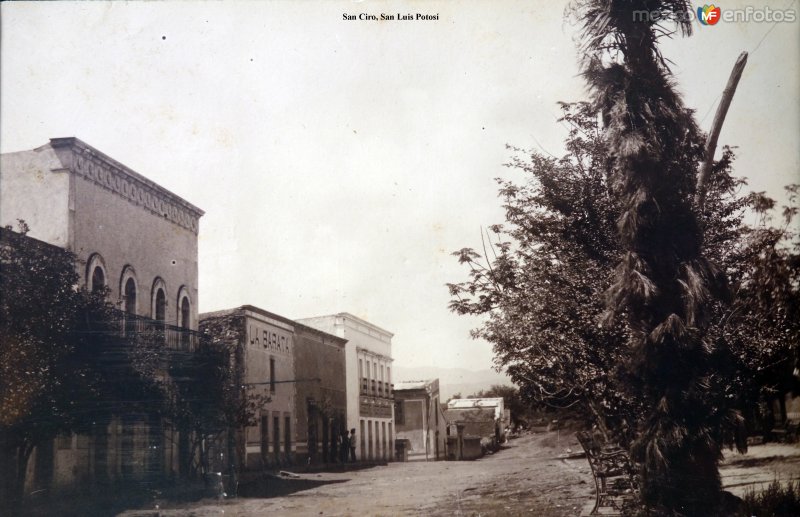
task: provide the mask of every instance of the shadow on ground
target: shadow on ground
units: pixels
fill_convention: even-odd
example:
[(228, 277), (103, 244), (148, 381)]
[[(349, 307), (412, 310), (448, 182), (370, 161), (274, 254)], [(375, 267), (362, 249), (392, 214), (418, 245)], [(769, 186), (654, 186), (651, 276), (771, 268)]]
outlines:
[(789, 457), (782, 455), (771, 455), (773, 456), (757, 457), (746, 457), (736, 458), (728, 462), (728, 465), (735, 467), (739, 467), (746, 468), (764, 466), (779, 462), (786, 464), (793, 463), (800, 463), (800, 457)]
[(325, 485), (347, 482), (350, 479), (325, 480), (304, 478), (296, 479), (292, 478), (268, 477), (239, 486), (238, 498), (265, 498), (286, 496), (300, 491), (312, 489)]
[[(170, 505), (193, 503), (209, 497), (215, 491), (201, 482), (191, 483), (152, 483), (135, 482), (128, 484), (115, 484), (101, 485), (88, 490), (63, 492), (42, 490), (31, 495), (25, 502), (24, 506), (10, 514), (21, 517), (99, 517), (114, 516), (127, 510), (144, 509), (154, 509), (157, 505), (162, 507), (167, 500)], [(157, 515), (157, 511), (143, 510), (142, 515)], [(0, 515), (5, 515), (1, 507)]]

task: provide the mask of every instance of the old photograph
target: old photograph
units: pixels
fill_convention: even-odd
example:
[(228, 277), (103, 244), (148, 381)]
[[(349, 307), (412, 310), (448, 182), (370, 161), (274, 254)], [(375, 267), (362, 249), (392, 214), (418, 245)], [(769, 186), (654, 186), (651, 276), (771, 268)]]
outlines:
[(121, 1), (0, 2), (0, 514), (12, 516), (497, 516), (800, 516), (800, 24), (796, 0), (731, 0), (718, 4), (686, 0), (353, 0)]

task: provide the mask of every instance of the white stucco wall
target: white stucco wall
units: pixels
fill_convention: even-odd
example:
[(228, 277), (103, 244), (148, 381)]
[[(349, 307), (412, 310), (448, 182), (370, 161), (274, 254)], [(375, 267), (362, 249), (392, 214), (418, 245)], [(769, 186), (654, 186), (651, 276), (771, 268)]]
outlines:
[[(198, 321), (198, 265), (197, 220), (202, 213), (175, 195), (75, 138), (53, 139), (49, 144), (33, 150), (3, 154), (0, 158), (0, 225), (17, 228), (17, 219), (24, 219), (30, 228), (29, 236), (60, 247), (71, 249), (81, 261), (75, 266), (83, 283), (88, 281), (87, 262), (93, 254), (99, 254), (105, 267), (105, 281), (110, 290), (110, 302), (122, 305), (122, 274), (126, 267), (132, 268), (137, 286), (136, 315), (153, 318), (153, 285), (157, 278), (163, 280), (166, 291), (166, 323), (179, 325), (179, 293), (187, 292), (190, 303), (190, 328), (196, 329)], [(137, 195), (130, 194), (136, 188)]]
[(63, 169), (52, 148), (44, 147), (37, 150), (24, 151), (0, 155), (0, 226), (9, 226), (18, 231), (17, 219), (23, 219), (30, 228), (29, 236), (63, 248), (70, 247), (69, 202), (70, 174)]

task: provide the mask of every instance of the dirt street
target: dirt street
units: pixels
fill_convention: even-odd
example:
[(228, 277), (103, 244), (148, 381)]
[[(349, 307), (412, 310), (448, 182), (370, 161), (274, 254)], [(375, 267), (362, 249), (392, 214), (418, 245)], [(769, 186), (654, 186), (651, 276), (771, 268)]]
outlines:
[[(470, 462), (442, 462), (391, 463), (386, 466), (348, 472), (302, 474), (300, 479), (273, 481), (282, 486), (277, 490), (289, 492), (295, 484), (296, 491), (279, 497), (261, 498), (257, 495), (221, 502), (207, 500), (180, 508), (162, 508), (159, 516), (204, 517), (208, 516), (307, 515), (432, 515), (437, 516), (466, 515), (498, 515), (575, 516), (592, 496), (593, 483), (585, 459), (561, 460), (554, 457), (568, 447), (577, 452), (579, 446), (570, 433), (568, 440), (554, 432), (527, 436), (510, 441), (507, 447), (495, 454)], [(140, 511), (121, 514), (127, 517), (145, 514)]]
[[(594, 486), (586, 458), (560, 459), (558, 455), (581, 450), (572, 432), (550, 432), (525, 436), (510, 441), (503, 450), (476, 461), (462, 462), (397, 463), (347, 472), (302, 474), (296, 479), (270, 479), (265, 486), (250, 487), (247, 495), (234, 500), (206, 500), (177, 507), (161, 507), (159, 513), (143, 510), (123, 512), (123, 517), (184, 517), (286, 515), (319, 516), (393, 516), (398, 515), (455, 516), (531, 515), (553, 517), (577, 516), (584, 507), (594, 499)], [(723, 486), (740, 497), (749, 488), (762, 489), (773, 480), (800, 480), (800, 447), (796, 445), (769, 444), (753, 446), (746, 456), (727, 451), (721, 470)]]

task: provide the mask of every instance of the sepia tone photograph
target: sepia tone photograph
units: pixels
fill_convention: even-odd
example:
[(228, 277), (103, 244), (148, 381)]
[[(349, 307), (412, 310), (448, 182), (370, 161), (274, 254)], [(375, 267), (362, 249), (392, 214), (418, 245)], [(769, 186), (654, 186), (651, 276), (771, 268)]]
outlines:
[(118, 1), (0, 2), (0, 515), (31, 517), (349, 516), (758, 517), (800, 515), (800, 23), (796, 0), (732, 0), (719, 4), (682, 0), (360, 0)]

